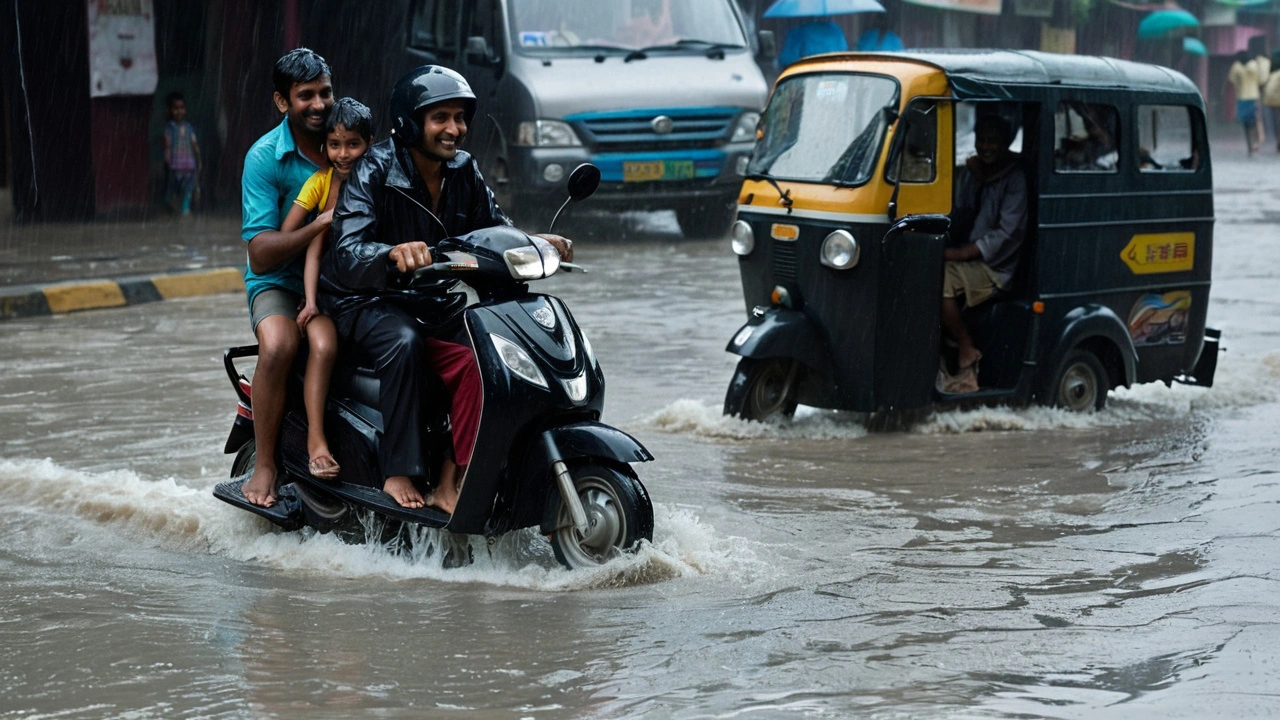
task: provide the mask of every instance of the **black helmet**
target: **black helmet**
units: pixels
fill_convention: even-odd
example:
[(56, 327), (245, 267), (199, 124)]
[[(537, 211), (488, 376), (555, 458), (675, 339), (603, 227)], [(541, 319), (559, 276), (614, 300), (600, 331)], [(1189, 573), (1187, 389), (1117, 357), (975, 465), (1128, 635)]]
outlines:
[(396, 142), (404, 146), (413, 147), (421, 143), (422, 128), (419, 120), (421, 111), (428, 106), (447, 100), (460, 99), (464, 101), (465, 121), (470, 124), (476, 110), (476, 98), (465, 78), (458, 73), (446, 67), (434, 65), (424, 65), (416, 68), (402, 77), (393, 88), (391, 99), (391, 135)]

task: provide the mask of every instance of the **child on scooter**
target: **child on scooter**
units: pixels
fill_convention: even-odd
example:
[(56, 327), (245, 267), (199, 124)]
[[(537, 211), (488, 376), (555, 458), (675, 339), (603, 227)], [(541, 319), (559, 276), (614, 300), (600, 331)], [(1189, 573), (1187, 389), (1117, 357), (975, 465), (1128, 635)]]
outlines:
[[(329, 232), (327, 228), (315, 235), (306, 251), (304, 271), (304, 304), (297, 317), (298, 328), (308, 340), (309, 354), (304, 380), (304, 395), (308, 424), (309, 472), (322, 480), (335, 478), (341, 469), (329, 450), (324, 430), (324, 410), (329, 382), (337, 351), (337, 332), (332, 320), (319, 312), (316, 301), (321, 258), (328, 242)], [(368, 107), (347, 96), (334, 102), (327, 120), (324, 151), (331, 165), (318, 171), (305, 183), (280, 230), (288, 233), (304, 225), (308, 216), (314, 212), (331, 215), (341, 187), (356, 162), (370, 146), (374, 134), (372, 114)]]

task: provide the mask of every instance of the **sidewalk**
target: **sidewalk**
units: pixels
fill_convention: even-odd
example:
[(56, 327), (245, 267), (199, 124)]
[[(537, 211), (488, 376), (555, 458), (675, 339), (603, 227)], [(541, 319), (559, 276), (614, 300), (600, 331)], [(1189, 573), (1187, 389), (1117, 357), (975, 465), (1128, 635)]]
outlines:
[(20, 317), (128, 305), (173, 298), (224, 292), (243, 292), (244, 245), (239, 236), (239, 217), (223, 216), (160, 217), (148, 221), (14, 224), (11, 219), (12, 204), (7, 191), (0, 191), (0, 321)]

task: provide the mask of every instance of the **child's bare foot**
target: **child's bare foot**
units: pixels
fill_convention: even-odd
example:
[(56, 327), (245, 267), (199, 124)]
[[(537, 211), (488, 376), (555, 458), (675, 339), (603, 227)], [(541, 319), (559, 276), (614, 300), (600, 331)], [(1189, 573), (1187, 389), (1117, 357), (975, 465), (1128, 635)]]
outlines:
[(241, 491), (244, 496), (250, 503), (263, 507), (271, 507), (275, 502), (276, 470), (270, 467), (255, 467), (253, 474), (249, 480), (243, 484)]
[(415, 509), (423, 507), (425, 502), (422, 496), (407, 476), (391, 476), (384, 481), (383, 492), (389, 495), (401, 506), (406, 508)]
[(317, 478), (327, 480), (336, 478), (341, 470), (340, 466), (332, 456), (327, 447), (323, 445), (309, 452), (309, 464), (308, 468), (311, 475)]
[(960, 369), (968, 368), (976, 364), (982, 357), (982, 353), (971, 345), (967, 347), (963, 346), (959, 348), (958, 357), (958, 362)]

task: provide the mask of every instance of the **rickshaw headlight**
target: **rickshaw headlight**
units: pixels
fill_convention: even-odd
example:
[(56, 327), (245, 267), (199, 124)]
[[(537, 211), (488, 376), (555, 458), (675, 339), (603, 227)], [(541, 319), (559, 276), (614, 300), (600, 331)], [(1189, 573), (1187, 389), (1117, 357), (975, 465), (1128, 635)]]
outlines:
[(860, 249), (855, 238), (846, 230), (836, 230), (828, 235), (824, 240), (821, 247), (821, 264), (840, 270), (851, 268), (856, 265), (860, 257)]
[(740, 256), (745, 256), (750, 254), (754, 248), (754, 234), (750, 224), (742, 220), (737, 220), (732, 227), (731, 232), (731, 246), (734, 252)]

